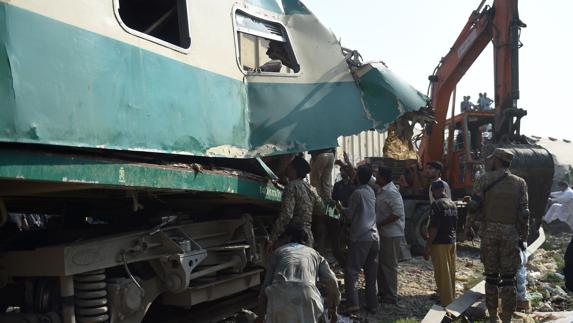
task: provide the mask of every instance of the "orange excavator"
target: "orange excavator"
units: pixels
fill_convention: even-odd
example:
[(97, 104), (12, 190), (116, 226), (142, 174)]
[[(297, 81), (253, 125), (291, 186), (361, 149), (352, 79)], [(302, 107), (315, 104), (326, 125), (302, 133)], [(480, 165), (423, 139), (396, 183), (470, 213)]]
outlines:
[[(377, 163), (391, 166), (399, 174), (402, 193), (405, 201), (407, 238), (414, 251), (421, 251), (425, 244), (424, 232), (429, 215), (428, 194), (428, 182), (424, 180), (420, 166), (432, 160), (442, 161), (445, 166), (444, 179), (449, 182), (454, 200), (459, 200), (460, 213), (464, 214), (463, 196), (471, 194), (474, 180), (484, 171), (484, 158), (499, 146), (513, 151), (512, 172), (524, 178), (528, 184), (531, 210), (530, 237), (534, 239), (545, 209), (547, 198), (551, 187), (554, 168), (553, 159), (547, 150), (531, 143), (520, 132), (520, 120), (528, 113), (517, 106), (519, 95), (519, 78), (518, 53), (521, 46), (520, 37), (521, 28), (526, 26), (518, 17), (518, 0), (495, 0), (490, 7), (483, 0), (472, 14), (450, 50), (442, 59), (430, 77), (431, 101), (435, 122), (427, 125), (423, 132), (414, 171), (411, 162), (394, 158), (383, 158)], [(456, 85), (490, 42), (493, 42), (495, 83), (495, 109), (470, 109), (455, 115), (452, 107), (451, 118), (447, 116), (449, 102)], [(369, 161), (376, 164), (375, 158)]]

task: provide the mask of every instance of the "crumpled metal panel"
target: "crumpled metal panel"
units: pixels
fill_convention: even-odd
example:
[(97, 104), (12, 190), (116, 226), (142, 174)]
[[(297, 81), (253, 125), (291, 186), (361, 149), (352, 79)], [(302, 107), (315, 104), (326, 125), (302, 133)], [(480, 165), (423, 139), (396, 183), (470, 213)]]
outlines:
[(365, 107), (371, 119), (376, 121), (374, 128), (379, 129), (384, 129), (401, 115), (407, 112), (416, 111), (423, 107), (427, 106), (429, 98), (404, 81), (389, 69), (382, 63), (371, 63), (359, 67), (356, 72)]
[[(428, 104), (428, 97), (415, 89), (381, 63), (371, 63), (362, 66), (353, 71), (357, 82), (322, 83), (302, 85), (266, 84), (254, 83), (249, 85), (249, 96), (250, 120), (252, 128), (252, 143), (258, 147), (271, 147), (278, 150), (301, 151), (337, 146), (336, 137), (355, 134), (372, 128), (383, 132), (400, 116), (406, 113), (417, 111)], [(278, 106), (287, 103), (281, 110), (271, 110), (263, 103), (274, 101)]]
[[(416, 110), (425, 105), (425, 98), (381, 64), (367, 64), (353, 71), (347, 65), (340, 46), (332, 34), (298, 1), (246, 0), (265, 9), (284, 12), (284, 24), (291, 34), (302, 68), (301, 75), (290, 78), (247, 76), (242, 80), (186, 64), (166, 56), (2, 2), (0, 8), (0, 142), (11, 142), (190, 155), (243, 158), (284, 154), (336, 146), (338, 137), (358, 133), (370, 129), (385, 130), (388, 125), (404, 112)], [(233, 51), (222, 56), (232, 60), (236, 58)]]

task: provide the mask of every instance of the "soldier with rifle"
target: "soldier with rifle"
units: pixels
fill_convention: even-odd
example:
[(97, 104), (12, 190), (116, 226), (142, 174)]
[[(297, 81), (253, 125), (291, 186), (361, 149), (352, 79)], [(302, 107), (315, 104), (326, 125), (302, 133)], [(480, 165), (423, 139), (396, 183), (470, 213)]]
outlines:
[(474, 193), (468, 205), (469, 214), (465, 229), (466, 237), (473, 239), (473, 226), (475, 222), (479, 222), (479, 233), (481, 240), (481, 260), (483, 264), (486, 278), (485, 292), (486, 296), (486, 304), (490, 317), (490, 322), (498, 322), (498, 297), (502, 300), (502, 308), (499, 316), (503, 322), (510, 322), (516, 307), (516, 275), (521, 262), (520, 251), (526, 248), (529, 215), (527, 185), (524, 179), (513, 174), (508, 170), (514, 155), (507, 150), (498, 148), (487, 159), (486, 167), (490, 170), (477, 180), (474, 187)]

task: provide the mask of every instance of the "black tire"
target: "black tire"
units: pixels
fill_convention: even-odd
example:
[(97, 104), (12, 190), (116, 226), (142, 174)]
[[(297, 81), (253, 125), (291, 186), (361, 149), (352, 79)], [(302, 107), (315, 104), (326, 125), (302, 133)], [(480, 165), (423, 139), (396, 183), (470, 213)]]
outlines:
[(429, 219), (430, 213), (430, 208), (429, 204), (421, 204), (417, 204), (414, 211), (412, 216), (406, 219), (406, 224), (405, 229), (406, 239), (411, 248), (412, 253), (416, 255), (422, 255), (426, 246), (427, 227)]

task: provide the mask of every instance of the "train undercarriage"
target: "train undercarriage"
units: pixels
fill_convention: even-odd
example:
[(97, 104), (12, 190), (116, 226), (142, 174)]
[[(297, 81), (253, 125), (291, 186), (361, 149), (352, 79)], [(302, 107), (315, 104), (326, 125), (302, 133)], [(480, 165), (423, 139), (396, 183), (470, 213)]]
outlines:
[(38, 322), (47, 323), (66, 322), (142, 322), (151, 304), (187, 309), (199, 304), (223, 298), (252, 288), (260, 284), (263, 268), (264, 246), (267, 230), (277, 209), (280, 192), (264, 178), (238, 171), (214, 168), (199, 169), (197, 165), (131, 163), (54, 153), (7, 149), (0, 157), (0, 189), (2, 216), (0, 249), (0, 322)]

